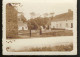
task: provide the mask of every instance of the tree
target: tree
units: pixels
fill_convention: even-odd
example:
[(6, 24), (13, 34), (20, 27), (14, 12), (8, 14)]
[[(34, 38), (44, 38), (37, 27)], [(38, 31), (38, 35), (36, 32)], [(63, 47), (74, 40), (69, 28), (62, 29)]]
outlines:
[[(46, 26), (49, 21), (49, 17), (47, 17), (48, 15), (48, 13), (45, 13), (44, 16), (46, 17), (43, 17), (39, 16), (33, 19), (28, 20), (28, 28), (31, 29), (40, 29), (40, 26), (43, 26), (43, 28), (46, 28)], [(31, 17), (32, 16), (35, 14), (31, 13)]]
[(54, 13), (50, 13), (50, 17), (53, 17)]
[(32, 20), (34, 18), (36, 14), (33, 12), (30, 13)]
[(50, 20), (52, 20), (54, 16), (54, 13), (50, 13)]
[(48, 16), (48, 13), (45, 13), (43, 14), (45, 18), (46, 17)]

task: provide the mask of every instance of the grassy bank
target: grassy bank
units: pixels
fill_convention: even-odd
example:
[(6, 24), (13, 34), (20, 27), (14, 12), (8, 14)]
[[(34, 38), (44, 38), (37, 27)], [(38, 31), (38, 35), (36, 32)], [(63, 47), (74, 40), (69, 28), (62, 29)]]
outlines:
[(73, 49), (73, 44), (68, 44), (70, 45), (63, 45), (51, 47), (47, 47), (37, 48), (32, 48), (28, 51), (72, 51)]
[(39, 51), (62, 51), (60, 52), (65, 51), (72, 51), (73, 49), (73, 44), (71, 43), (68, 45), (60, 45), (49, 47), (51, 46), (47, 47), (38, 47), (34, 48), (24, 49), (16, 51), (14, 52), (26, 52)]

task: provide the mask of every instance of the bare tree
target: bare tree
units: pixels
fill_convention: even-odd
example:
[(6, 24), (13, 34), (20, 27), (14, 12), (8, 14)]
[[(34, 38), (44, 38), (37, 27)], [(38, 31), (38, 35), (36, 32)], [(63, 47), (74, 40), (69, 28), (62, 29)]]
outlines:
[(30, 13), (32, 19), (33, 18), (34, 18), (36, 14), (33, 12)]
[(45, 13), (43, 14), (45, 18), (46, 17), (48, 16), (48, 13)]
[(54, 13), (50, 13), (50, 17), (53, 17)]
[[(47, 25), (48, 29), (50, 29), (51, 21), (51, 19), (53, 19), (53, 17), (54, 13), (50, 13), (49, 15), (50, 15)], [(51, 17), (51, 18), (50, 18), (50, 17)]]

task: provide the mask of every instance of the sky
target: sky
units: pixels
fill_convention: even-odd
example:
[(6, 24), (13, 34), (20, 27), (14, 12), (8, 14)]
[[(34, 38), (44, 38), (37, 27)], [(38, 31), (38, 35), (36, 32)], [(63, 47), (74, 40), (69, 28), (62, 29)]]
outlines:
[(67, 12), (68, 12), (68, 8), (69, 9), (73, 10), (75, 1), (71, 0), (37, 0), (31, 1), (33, 0), (28, 0), (24, 1), (24, 0), (21, 2), (21, 6), (22, 4), (23, 6), (19, 8), (19, 11), (22, 11), (27, 20), (29, 20), (31, 16), (30, 14), (31, 12), (35, 12), (36, 13), (36, 17), (41, 15), (41, 16), (45, 13), (54, 13), (54, 16), (60, 14)]

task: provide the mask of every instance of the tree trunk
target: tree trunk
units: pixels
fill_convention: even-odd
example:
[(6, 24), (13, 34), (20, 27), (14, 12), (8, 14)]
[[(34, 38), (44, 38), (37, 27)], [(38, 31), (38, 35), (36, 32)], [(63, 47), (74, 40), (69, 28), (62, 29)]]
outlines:
[(40, 28), (40, 35), (42, 35), (42, 30)]
[(31, 36), (31, 28), (30, 30), (30, 38)]

